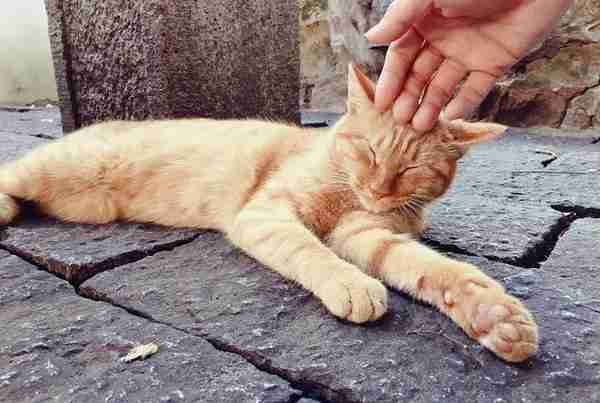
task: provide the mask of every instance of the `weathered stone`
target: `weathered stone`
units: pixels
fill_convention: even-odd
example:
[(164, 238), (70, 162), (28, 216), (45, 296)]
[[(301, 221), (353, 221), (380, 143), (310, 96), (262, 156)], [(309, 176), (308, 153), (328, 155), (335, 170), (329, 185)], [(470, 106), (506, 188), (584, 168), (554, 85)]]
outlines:
[(301, 0), (300, 5), (299, 21), (300, 29), (301, 83), (300, 103), (303, 109), (326, 110), (332, 112), (344, 112), (344, 100), (346, 96), (347, 63), (351, 61), (349, 55), (331, 47), (330, 42), (330, 35), (331, 27), (328, 19), (327, 0)]
[(359, 1), (329, 0), (329, 20), (331, 28), (331, 44), (332, 48), (340, 47), (350, 54), (353, 60), (363, 66), (371, 76), (375, 76), (380, 70), (385, 58), (385, 53), (372, 48), (364, 35), (369, 28), (377, 22), (383, 8), (385, 2), (379, 2), (380, 6), (374, 9), (371, 1)]
[[(298, 393), (278, 377), (260, 371), (238, 356), (217, 350), (203, 339), (132, 315), (121, 309), (102, 303), (87, 300), (75, 294), (71, 286), (15, 257), (0, 251), (0, 329), (2, 336), (0, 343), (0, 401), (8, 403), (49, 401), (74, 402), (128, 401), (161, 402), (198, 401), (211, 402), (291, 402)], [(156, 342), (160, 347), (159, 352), (148, 359), (127, 364), (119, 360), (137, 343)]]
[(86, 225), (62, 223), (53, 219), (29, 216), (23, 220), (3, 229), (0, 239), (0, 247), (9, 250), (22, 257), (37, 264), (75, 284), (79, 283), (96, 274), (122, 264), (137, 260), (163, 250), (168, 250), (191, 241), (197, 236), (197, 231), (184, 229), (180, 230), (151, 225), (137, 224)]
[(307, 398), (303, 398), (301, 399), (296, 403), (318, 403), (318, 401), (316, 400), (311, 399)]
[[(390, 294), (390, 312), (382, 320), (367, 326), (358, 326), (332, 318), (314, 297), (235, 250), (217, 233), (206, 233), (193, 243), (99, 275), (85, 282), (80, 290), (84, 295), (109, 301), (168, 323), (237, 351), (261, 367), (280, 374), (289, 380), (307, 385), (321, 397), (335, 401), (444, 401), (448, 402), (519, 400), (568, 402), (575, 401), (592, 402), (600, 398), (598, 366), (593, 362), (599, 358), (593, 345), (598, 329), (597, 324), (575, 322), (559, 314), (569, 301), (548, 282), (543, 272), (528, 285), (532, 288), (528, 302), (540, 324), (543, 343), (538, 357), (522, 365), (508, 365), (498, 360), (464, 335), (456, 326), (432, 308), (418, 304), (398, 293)], [(463, 257), (498, 279), (518, 275), (518, 268), (473, 257)]]
[(102, 120), (203, 116), (221, 118), (259, 116), (298, 121), (299, 57), (297, 42), (297, 4), (291, 0), (274, 2), (256, 1), (201, 2), (189, 1), (167, 2), (156, 0), (140, 0), (125, 2), (114, 0), (99, 2), (91, 0), (46, 0), (49, 17), (49, 28), (65, 132)]
[(504, 82), (499, 82), (482, 104), (477, 115), (479, 119), (491, 120), (515, 127), (559, 127), (563, 116), (571, 98), (582, 92), (583, 88), (565, 90), (543, 88), (543, 87), (523, 88), (519, 85), (528, 85), (527, 81), (515, 80), (511, 80)]
[[(599, 187), (597, 179), (600, 172), (600, 144), (591, 144), (592, 138), (528, 135), (524, 132), (511, 131), (500, 140), (474, 147), (461, 162), (454, 185), (449, 192), (433, 210), (430, 228), (424, 237), (437, 243), (459, 247), (469, 252), (533, 267), (542, 259), (548, 235), (561, 230), (558, 221), (562, 214), (550, 208), (555, 204), (567, 203), (574, 205), (600, 208), (600, 202), (595, 192), (589, 190)], [(550, 159), (549, 152), (557, 152), (558, 158), (544, 169), (542, 162)], [(536, 246), (543, 248), (538, 256)]]
[[(564, 291), (567, 296), (571, 297), (572, 303), (580, 312), (588, 307), (591, 311), (596, 313), (594, 320), (600, 324), (600, 282), (596, 278), (600, 265), (600, 220), (588, 218), (575, 221), (561, 238), (547, 261), (543, 263), (542, 270), (556, 282), (556, 287)], [(564, 268), (574, 267), (576, 272)]]
[(33, 108), (26, 107), (17, 109), (13, 108), (4, 108), (0, 107), (0, 133), (7, 133), (56, 138), (62, 136), (62, 130), (60, 112), (58, 108), (54, 106), (49, 107)]
[[(591, 127), (591, 116), (585, 123), (575, 119), (571, 116), (577, 113), (583, 104), (592, 104), (585, 112), (595, 114), (593, 105), (597, 100), (597, 94), (589, 89), (600, 84), (600, 43), (582, 44), (577, 42), (573, 44), (556, 44), (557, 50), (540, 59), (536, 59), (519, 67), (523, 69), (517, 76), (500, 82), (479, 109), (479, 118), (493, 119), (501, 123), (517, 127), (528, 127), (539, 126), (560, 127), (566, 115), (570, 117), (565, 122), (566, 126), (582, 129)], [(581, 99), (582, 94), (587, 94), (586, 98)], [(577, 104), (572, 103), (577, 99)]]
[(481, 106), (478, 117), (492, 119), (507, 124), (520, 127), (545, 126), (584, 129), (590, 127), (590, 118), (584, 118), (593, 110), (583, 106), (596, 102), (600, 95), (592, 91), (584, 99), (578, 98), (594, 87), (600, 84), (600, 31), (597, 22), (600, 17), (600, 4), (593, 0), (576, 0), (550, 36), (528, 55), (511, 71), (510, 78), (500, 82)]
[(365, 31), (381, 18), (390, 1), (374, 1), (302, 0), (302, 10), (308, 11), (300, 13), (301, 62), (302, 90), (300, 103), (304, 109), (322, 110), (339, 113), (345, 110), (347, 71), (347, 64), (352, 61), (360, 64), (374, 79), (383, 64), (385, 53), (381, 50), (373, 49), (364, 36)]
[(305, 111), (307, 110), (301, 112), (301, 122), (304, 127), (330, 127), (334, 125), (339, 119), (341, 115), (336, 113), (325, 112), (311, 111)]
[[(504, 186), (509, 189), (515, 189), (517, 194), (511, 195), (510, 200), (514, 202), (527, 200), (542, 203), (544, 207), (559, 205), (583, 206), (594, 209), (600, 209), (600, 200), (596, 195), (595, 189), (599, 189), (598, 178), (600, 171), (600, 144), (594, 141), (595, 137), (586, 137), (563, 131), (560, 135), (547, 135), (543, 130), (534, 135), (522, 130), (510, 130), (508, 134), (496, 144), (492, 143), (478, 148), (474, 153), (486, 153), (476, 159), (481, 160), (492, 159), (494, 154), (498, 156), (496, 169), (502, 171), (510, 170), (510, 177), (506, 176), (506, 182), (495, 182), (499, 186)], [(465, 175), (476, 175), (480, 167), (474, 166), (464, 170)], [(507, 168), (512, 162), (514, 169)], [(556, 153), (556, 160), (551, 154)], [(488, 180), (485, 176), (482, 180)]]
[(47, 142), (47, 140), (39, 138), (39, 137), (16, 134), (0, 130), (0, 164), (6, 162), (13, 160), (23, 155), (28, 151), (35, 147)]
[(573, 5), (567, 12), (560, 22), (559, 26), (557, 31), (562, 34), (568, 34), (571, 39), (578, 40), (600, 42), (600, 25), (598, 25), (598, 20), (600, 9), (598, 2), (594, 0), (575, 0)]
[(562, 122), (561, 128), (579, 128), (584, 129), (594, 127), (600, 127), (600, 87), (588, 90), (583, 95), (574, 98), (571, 102), (571, 106)]

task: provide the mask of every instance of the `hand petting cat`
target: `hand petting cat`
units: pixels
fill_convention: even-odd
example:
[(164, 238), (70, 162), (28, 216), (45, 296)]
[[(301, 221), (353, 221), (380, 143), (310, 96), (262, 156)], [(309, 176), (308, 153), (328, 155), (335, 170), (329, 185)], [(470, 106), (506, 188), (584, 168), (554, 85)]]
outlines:
[(366, 35), (370, 42), (391, 42), (376, 91), (376, 106), (381, 113), (393, 107), (394, 120), (402, 124), (410, 123), (417, 131), (426, 131), (431, 129), (444, 108), (447, 119), (456, 119), (468, 115), (480, 104), (499, 78), (531, 49), (542, 38), (549, 33), (573, 0), (408, 0), (395, 0), (380, 23), (373, 27)]

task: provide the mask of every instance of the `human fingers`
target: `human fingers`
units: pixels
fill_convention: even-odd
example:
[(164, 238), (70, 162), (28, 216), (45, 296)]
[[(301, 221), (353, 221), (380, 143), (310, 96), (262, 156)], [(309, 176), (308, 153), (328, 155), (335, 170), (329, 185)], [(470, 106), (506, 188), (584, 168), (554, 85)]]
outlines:
[(423, 39), (414, 29), (410, 29), (403, 37), (396, 41), (394, 41), (388, 49), (385, 62), (376, 87), (375, 105), (377, 110), (381, 112), (388, 110), (404, 86), (405, 80), (423, 44)]
[(420, 131), (426, 131), (431, 129), (435, 123), (441, 111), (451, 98), (457, 86), (463, 79), (467, 75), (468, 71), (464, 66), (450, 59), (446, 59), (442, 64), (427, 88), (425, 94), (417, 112), (412, 120), (412, 125), (415, 130)]
[(454, 99), (449, 103), (445, 109), (445, 115), (447, 119), (452, 120), (462, 118), (468, 115), (479, 106), (497, 81), (497, 77), (487, 73), (477, 71), (470, 74)]
[(389, 7), (381, 21), (369, 30), (365, 35), (370, 42), (387, 43), (402, 37), (409, 29), (431, 9), (432, 0), (395, 0)]
[(434, 48), (429, 46), (423, 49), (413, 64), (412, 69), (406, 82), (394, 105), (393, 110), (394, 119), (401, 124), (405, 124), (411, 121), (417, 109), (419, 100), (424, 90), (434, 73), (438, 70), (444, 59), (442, 55)]

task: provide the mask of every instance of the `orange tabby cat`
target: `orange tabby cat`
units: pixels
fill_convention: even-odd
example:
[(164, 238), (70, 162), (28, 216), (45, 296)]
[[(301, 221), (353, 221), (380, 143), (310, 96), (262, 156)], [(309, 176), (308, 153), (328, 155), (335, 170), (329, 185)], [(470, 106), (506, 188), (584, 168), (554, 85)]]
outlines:
[(139, 122), (108, 122), (89, 127), (32, 151), (21, 159), (0, 167), (0, 225), (10, 223), (18, 213), (17, 199), (35, 201), (46, 213), (70, 221), (84, 223), (106, 223), (118, 220), (149, 222), (178, 227), (214, 228), (225, 232), (231, 241), (275, 271), (313, 292), (333, 315), (357, 323), (376, 320), (387, 311), (387, 291), (382, 282), (441, 309), (469, 335), (507, 361), (522, 361), (538, 350), (537, 327), (530, 313), (518, 300), (506, 294), (502, 286), (472, 265), (451, 260), (414, 241), (411, 234), (418, 234), (423, 228), (424, 207), (446, 192), (455, 174), (456, 163), (469, 145), (491, 139), (505, 131), (501, 125), (441, 121), (430, 133), (419, 134), (407, 127), (396, 127), (390, 113), (380, 114), (373, 107), (374, 84), (356, 68), (350, 66), (348, 112), (328, 133), (262, 121), (219, 121), (203, 119)]

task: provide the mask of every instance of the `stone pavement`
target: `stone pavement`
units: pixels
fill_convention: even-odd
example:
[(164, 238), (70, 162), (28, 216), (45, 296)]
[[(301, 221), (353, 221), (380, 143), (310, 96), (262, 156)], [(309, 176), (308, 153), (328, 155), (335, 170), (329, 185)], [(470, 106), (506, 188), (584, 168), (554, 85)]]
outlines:
[[(600, 402), (600, 283), (595, 275), (600, 269), (600, 145), (596, 137), (533, 134), (513, 130), (499, 141), (473, 149), (462, 165), (452, 191), (434, 210), (424, 241), (443, 252), (476, 264), (502, 282), (531, 308), (541, 327), (541, 350), (535, 358), (518, 365), (504, 363), (467, 338), (456, 326), (433, 309), (396, 292), (390, 293), (390, 312), (379, 322), (359, 327), (333, 318), (310, 294), (265, 269), (227, 243), (220, 234), (208, 231), (176, 230), (147, 225), (86, 226), (60, 223), (30, 214), (0, 233), (0, 402), (34, 402), (50, 400), (65, 402), (177, 402), (181, 401), (226, 402)], [(56, 110), (20, 112), (0, 111), (0, 162), (60, 134), (40, 122)], [(161, 350), (146, 360), (127, 364), (119, 361), (133, 345), (155, 341)]]

